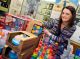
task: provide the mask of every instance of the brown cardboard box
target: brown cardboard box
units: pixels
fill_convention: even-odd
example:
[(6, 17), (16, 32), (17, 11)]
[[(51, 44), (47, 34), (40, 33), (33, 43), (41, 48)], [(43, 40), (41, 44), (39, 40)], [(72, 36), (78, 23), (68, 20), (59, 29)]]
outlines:
[[(25, 50), (30, 48), (33, 47), (34, 47), (33, 50), (37, 47), (39, 40), (40, 39), (36, 38), (38, 37), (33, 34), (28, 32), (22, 31), (17, 31), (15, 32), (9, 32), (7, 40), (7, 43), (6, 44), (16, 52), (21, 53), (25, 51)], [(12, 38), (17, 35), (19, 35), (20, 34), (25, 34), (29, 36), (30, 37), (24, 38), (26, 39), (22, 38), (21, 37), (20, 45), (18, 46), (14, 46), (12, 43)]]
[[(23, 53), (19, 54), (17, 52), (18, 58), (19, 59), (27, 59), (31, 54), (32, 56), (33, 48), (33, 47), (30, 48), (25, 50)], [(4, 59), (9, 59), (9, 51), (12, 50), (8, 45), (4, 45), (6, 46), (4, 47), (2, 55)]]
[[(37, 36), (31, 33), (32, 29), (35, 23), (36, 24), (42, 26), (40, 25), (42, 24), (37, 21), (32, 20), (28, 25), (27, 29), (25, 30), (27, 31), (19, 31), (13, 32), (9, 32), (7, 39), (7, 40), (6, 44), (9, 46), (4, 47), (2, 55), (3, 55), (4, 59), (9, 59), (7, 54), (9, 54), (8, 51), (6, 53), (6, 49), (8, 49), (12, 50), (11, 49), (17, 53), (18, 55), (18, 59), (28, 59), (26, 58), (32, 54), (34, 49), (36, 48), (38, 44), (40, 39), (42, 38), (42, 34), (37, 37)], [(21, 37), (20, 45), (18, 46), (14, 46), (14, 44), (12, 44), (12, 37), (13, 39), (16, 35), (20, 35), (21, 34), (25, 34), (29, 36), (30, 37), (24, 38), (26, 39), (22, 38)], [(9, 48), (7, 48), (7, 47), (8, 47)]]

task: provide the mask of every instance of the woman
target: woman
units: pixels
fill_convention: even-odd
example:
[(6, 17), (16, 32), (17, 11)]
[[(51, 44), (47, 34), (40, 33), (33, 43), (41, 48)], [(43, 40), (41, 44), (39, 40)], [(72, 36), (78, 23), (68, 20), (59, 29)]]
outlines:
[[(45, 34), (46, 33), (47, 35), (52, 36), (54, 38), (55, 35), (57, 37), (57, 39), (55, 39), (57, 43), (58, 42), (59, 43), (59, 46), (63, 45), (63, 49), (66, 49), (67, 48), (68, 41), (76, 29), (76, 26), (74, 25), (74, 21), (76, 17), (76, 11), (75, 8), (71, 6), (68, 6), (63, 8), (59, 19), (51, 20), (52, 21), (44, 22), (45, 29), (43, 30)], [(60, 56), (63, 53), (63, 51), (57, 51), (57, 53), (56, 54), (57, 56)], [(60, 59), (60, 58), (56, 58), (56, 59)], [(58, 53), (62, 52), (61, 54)], [(46, 29), (46, 28), (48, 28)], [(48, 30), (47, 29), (48, 29)], [(59, 49), (58, 49), (59, 50)]]

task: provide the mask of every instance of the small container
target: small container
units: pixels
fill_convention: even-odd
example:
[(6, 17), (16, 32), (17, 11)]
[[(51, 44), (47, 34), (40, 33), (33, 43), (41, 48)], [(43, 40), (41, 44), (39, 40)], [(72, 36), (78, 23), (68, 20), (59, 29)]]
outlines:
[(18, 59), (18, 57), (17, 53), (15, 53), (12, 49), (9, 53), (9, 59)]
[(19, 46), (20, 42), (20, 40), (17, 40), (15, 37), (14, 39), (13, 37), (12, 42), (15, 46)]

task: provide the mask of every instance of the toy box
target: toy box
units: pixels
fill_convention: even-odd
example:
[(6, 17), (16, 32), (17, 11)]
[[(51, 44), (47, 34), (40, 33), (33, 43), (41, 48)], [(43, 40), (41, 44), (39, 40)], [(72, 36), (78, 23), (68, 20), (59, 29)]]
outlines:
[[(7, 43), (6, 44), (10, 47), (16, 52), (21, 53), (27, 49), (32, 48), (30, 47), (35, 47), (32, 49), (35, 49), (37, 47), (39, 40), (37, 37), (38, 36), (36, 36), (31, 33), (23, 31), (17, 31), (15, 32), (11, 32), (8, 34)], [(18, 45), (17, 46), (13, 44), (14, 40), (12, 43), (13, 38), (17, 35), (21, 35), (19, 34), (24, 34), (28, 37), (18, 39), (21, 41), (16, 41), (20, 44)], [(16, 43), (16, 42), (15, 41), (15, 43)]]
[(20, 17), (12, 15), (7, 14), (6, 16), (5, 25), (5, 29), (11, 28), (9, 29), (12, 30), (17, 31), (22, 30), (26, 30), (26, 28), (28, 21)]
[[(29, 55), (30, 56), (31, 55), (33, 51), (33, 47), (32, 47), (28, 49), (25, 50), (27, 51), (22, 52), (24, 53), (19, 54), (11, 49), (8, 45), (4, 45), (6, 46), (4, 47), (2, 55), (4, 59), (16, 58), (17, 59), (27, 59)], [(11, 51), (12, 51), (12, 52), (11, 53)]]
[(27, 29), (26, 27), (26, 31), (27, 31), (34, 34), (38, 36), (41, 34), (42, 34), (42, 30), (43, 30), (42, 24), (35, 20), (31, 20), (33, 21), (29, 21), (31, 22), (29, 23)]
[(27, 16), (18, 16), (20, 15), (16, 16), (11, 14), (6, 14), (6, 17), (0, 17), (0, 26), (3, 26), (4, 29), (14, 31), (22, 31), (27, 29), (25, 28), (29, 25), (28, 24), (32, 19)]

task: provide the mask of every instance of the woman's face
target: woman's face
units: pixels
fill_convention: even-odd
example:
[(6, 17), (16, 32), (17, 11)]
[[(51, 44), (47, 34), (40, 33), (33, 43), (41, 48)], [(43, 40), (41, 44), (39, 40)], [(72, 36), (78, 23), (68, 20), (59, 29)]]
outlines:
[(72, 18), (72, 15), (70, 11), (71, 10), (69, 10), (65, 8), (62, 12), (61, 18), (62, 16), (62, 22), (67, 22), (71, 19), (69, 18)]

